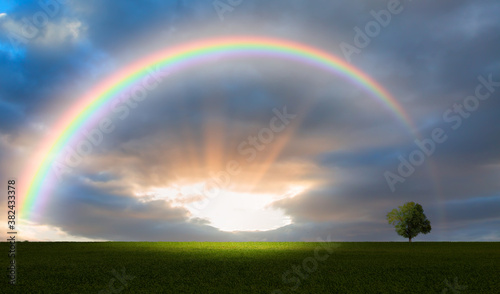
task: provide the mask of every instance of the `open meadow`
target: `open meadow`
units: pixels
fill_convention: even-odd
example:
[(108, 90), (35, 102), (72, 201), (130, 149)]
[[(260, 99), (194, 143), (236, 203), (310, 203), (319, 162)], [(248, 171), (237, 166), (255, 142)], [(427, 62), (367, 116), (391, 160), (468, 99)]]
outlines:
[[(248, 243), (170, 242), (46, 243), (25, 242), (17, 244), (17, 286), (7, 285), (7, 278), (2, 282), (1, 293), (276, 293), (499, 293), (500, 285), (500, 243), (433, 242), (399, 243), (352, 243), (252, 242)], [(4, 270), (8, 263), (7, 254), (2, 254), (1, 258)], [(2, 252), (8, 252), (7, 243), (1, 243)]]

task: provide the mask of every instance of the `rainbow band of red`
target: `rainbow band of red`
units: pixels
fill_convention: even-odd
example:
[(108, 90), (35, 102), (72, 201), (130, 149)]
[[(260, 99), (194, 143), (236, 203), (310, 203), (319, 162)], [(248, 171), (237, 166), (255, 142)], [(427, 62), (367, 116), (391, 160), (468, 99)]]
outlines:
[(50, 194), (43, 189), (49, 179), (54, 159), (62, 152), (71, 139), (77, 135), (92, 116), (112, 100), (117, 97), (119, 93), (147, 75), (153, 66), (176, 71), (208, 61), (215, 56), (220, 57), (259, 56), (285, 59), (308, 65), (331, 72), (350, 81), (378, 100), (396, 115), (409, 129), (413, 131), (411, 120), (399, 103), (391, 94), (369, 76), (345, 61), (324, 51), (299, 43), (279, 39), (250, 36), (238, 36), (203, 40), (160, 51), (136, 62), (110, 77), (77, 100), (76, 104), (60, 119), (53, 129), (52, 136), (43, 142), (39, 152), (33, 159), (26, 171), (25, 178), (27, 185), (23, 185), (24, 191), (20, 191), (25, 195), (21, 210), (21, 217), (25, 219), (30, 217), (30, 213)]

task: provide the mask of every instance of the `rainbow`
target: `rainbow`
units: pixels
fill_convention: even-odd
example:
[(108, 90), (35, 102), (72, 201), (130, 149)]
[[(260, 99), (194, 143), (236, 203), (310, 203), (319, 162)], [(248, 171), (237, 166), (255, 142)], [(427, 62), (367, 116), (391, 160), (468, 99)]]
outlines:
[(411, 120), (399, 103), (391, 94), (369, 76), (350, 64), (331, 54), (309, 46), (291, 41), (272, 38), (251, 36), (238, 36), (202, 40), (159, 51), (132, 64), (103, 81), (79, 99), (60, 119), (54, 126), (50, 136), (45, 140), (25, 171), (24, 179), (26, 184), (20, 184), (22, 198), (21, 213), (22, 219), (29, 219), (35, 208), (49, 197), (50, 170), (55, 158), (63, 152), (65, 147), (99, 111), (103, 109), (121, 92), (148, 75), (151, 67), (155, 66), (166, 70), (170, 72), (192, 67), (211, 60), (215, 57), (229, 58), (249, 56), (284, 59), (321, 69), (342, 77), (362, 89), (388, 108), (400, 120), (411, 130), (414, 130)]

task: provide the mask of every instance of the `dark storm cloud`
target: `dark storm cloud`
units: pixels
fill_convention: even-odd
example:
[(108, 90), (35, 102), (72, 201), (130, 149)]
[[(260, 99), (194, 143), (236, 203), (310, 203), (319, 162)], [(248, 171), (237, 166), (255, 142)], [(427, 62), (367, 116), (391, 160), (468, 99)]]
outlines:
[(491, 220), (498, 220), (498, 213), (500, 210), (500, 196), (493, 196), (491, 197), (480, 197), (457, 201), (449, 201), (445, 207), (447, 213), (452, 212), (448, 220), (452, 222), (460, 222), (465, 223), (470, 221)]
[[(251, 232), (239, 233), (238, 235), (244, 236), (247, 240), (278, 241), (290, 241), (288, 242), (301, 241), (315, 242), (322, 241), (381, 241), (385, 242), (390, 241), (407, 241), (396, 234), (393, 227), (387, 224), (382, 216), (379, 221), (360, 221), (343, 223), (339, 222), (311, 223), (294, 224), (269, 232)], [(496, 228), (500, 223), (498, 220), (487, 220), (458, 225), (450, 225), (444, 222), (441, 227), (434, 225), (430, 234), (417, 236), (416, 241), (468, 241), (472, 240), (481, 241), (496, 241), (500, 236)]]
[(94, 0), (96, 1), (72, 2), (71, 5), (79, 14), (80, 19), (89, 25), (88, 35), (94, 45), (107, 51), (120, 51), (122, 46), (128, 46), (131, 40), (153, 33), (159, 38), (166, 37), (162, 32), (167, 33), (183, 22), (188, 20), (197, 24), (201, 20), (206, 20), (214, 17), (211, 4), (205, 1), (185, 1), (181, 0), (169, 1), (158, 1), (154, 0), (142, 1), (138, 3), (123, 1), (115, 1), (111, 0), (103, 1)]
[(15, 127), (20, 125), (23, 121), (23, 110), (20, 105), (13, 104), (0, 100), (0, 112), (3, 114), (0, 118), (0, 131), (10, 131)]
[[(376, 64), (382, 66), (388, 62), (395, 64), (390, 69), (385, 84), (391, 85), (398, 97), (413, 96), (406, 107), (412, 109), (424, 109), (428, 114), (436, 111), (435, 115), (440, 115), (445, 109), (440, 110), (435, 106), (446, 107), (457, 99), (462, 99), (473, 92), (478, 82), (476, 78), (480, 75), (490, 75), (499, 76), (498, 63), (498, 52), (494, 49), (500, 42), (499, 36), (495, 33), (500, 25), (494, 16), (500, 10), (500, 5), (494, 1), (487, 1), (480, 4), (468, 1), (459, 1), (451, 3), (430, 3), (430, 0), (422, 2), (414, 2), (398, 16), (394, 18), (392, 23), (369, 45), (366, 55), (360, 54), (361, 58), (368, 56), (376, 60)], [(399, 92), (397, 85), (404, 85), (403, 91)]]
[[(203, 153), (203, 128), (207, 122), (217, 120), (230, 127), (223, 133), (229, 145), (238, 143), (251, 133), (264, 126), (273, 108), (286, 105), (301, 115), (301, 124), (279, 157), (278, 162), (299, 158), (313, 163), (322, 173), (314, 175), (323, 183), (295, 197), (273, 203), (294, 219), (294, 224), (271, 232), (230, 234), (220, 232), (200, 220), (189, 222), (186, 211), (161, 202), (142, 203), (126, 190), (110, 191), (98, 184), (129, 180), (123, 174), (99, 171), (85, 165), (76, 173), (91, 182), (69, 181), (58, 191), (45, 222), (76, 236), (115, 240), (311, 240), (331, 234), (335, 240), (397, 240), (392, 228), (384, 223), (385, 212), (407, 201), (422, 203), (435, 226), (432, 234), (425, 236), (421, 240), (498, 240), (498, 197), (500, 169), (500, 115), (500, 87), (455, 131), (443, 118), (445, 111), (474, 93), (480, 75), (500, 82), (499, 23), (500, 4), (496, 1), (428, 1), (401, 1), (404, 8), (360, 53), (352, 55), (352, 62), (389, 89), (414, 119), (423, 138), (428, 138), (435, 127), (443, 128), (450, 139), (436, 147), (436, 152), (392, 193), (383, 176), (386, 170), (396, 172), (399, 163), (398, 156), (406, 157), (418, 147), (391, 114), (369, 99), (352, 100), (345, 97), (366, 97), (341, 80), (333, 80), (318, 71), (288, 66), (285, 74), (277, 75), (275, 69), (284, 69), (283, 64), (270, 62), (246, 64), (224, 63), (174, 75), (165, 82), (123, 120), (113, 116), (116, 128), (88, 158), (89, 164), (106, 157), (141, 159), (130, 172), (135, 176), (155, 174), (153, 167), (173, 161), (174, 157), (169, 148), (178, 148), (177, 142), (187, 143), (186, 129), (195, 142), (195, 153)], [(374, 18), (369, 11), (387, 9), (387, 1), (246, 1), (225, 14), (222, 22), (210, 1), (143, 1), (139, 4), (122, 1), (69, 1), (49, 23), (68, 29), (68, 23), (80, 23), (78, 37), (49, 42), (53, 27), (42, 28), (36, 38), (20, 48), (12, 49), (8, 37), (8, 28), (39, 11), (38, 1), (26, 1), (21, 5), (0, 8), (0, 35), (0, 136), (16, 136), (34, 122), (50, 124), (51, 120), (46, 113), (70, 102), (112, 72), (161, 44), (181, 42), (202, 34), (212, 35), (253, 31), (291, 38), (315, 45), (342, 57), (341, 42), (353, 43), (356, 27), (362, 28)], [(10, 144), (1, 144), (2, 173), (6, 172), (10, 155), (16, 153)], [(327, 146), (313, 156), (305, 151), (319, 144)], [(173, 160), (157, 160), (162, 155)]]
[(205, 241), (238, 240), (230, 234), (221, 232), (202, 221), (193, 220), (193, 222), (188, 221), (188, 213), (185, 209), (172, 207), (167, 201), (157, 200), (144, 203), (131, 195), (124, 193), (118, 194), (108, 189), (97, 189), (92, 186), (92, 182), (87, 181), (83, 178), (66, 178), (65, 184), (52, 196), (50, 208), (43, 213), (43, 223), (59, 227), (64, 231), (75, 236), (85, 236), (89, 238), (100, 239), (135, 241), (143, 240), (152, 241)]

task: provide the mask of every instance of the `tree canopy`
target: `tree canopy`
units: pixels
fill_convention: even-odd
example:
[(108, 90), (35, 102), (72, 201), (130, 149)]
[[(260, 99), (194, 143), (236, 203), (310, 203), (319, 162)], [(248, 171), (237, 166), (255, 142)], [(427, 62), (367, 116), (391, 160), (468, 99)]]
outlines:
[(414, 238), (420, 233), (426, 234), (431, 231), (431, 225), (425, 214), (421, 205), (417, 203), (412, 202), (408, 202), (403, 205), (396, 208), (387, 214), (387, 219), (390, 224), (395, 226), (395, 230), (399, 235), (409, 239), (409, 243)]

